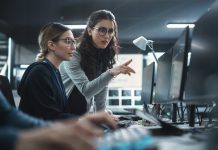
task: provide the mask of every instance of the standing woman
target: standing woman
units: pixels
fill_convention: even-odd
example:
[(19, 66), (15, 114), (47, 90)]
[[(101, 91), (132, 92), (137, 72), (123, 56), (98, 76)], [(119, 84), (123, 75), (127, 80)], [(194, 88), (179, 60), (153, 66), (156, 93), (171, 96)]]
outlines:
[(60, 73), (58, 69), (60, 64), (64, 60), (71, 60), (75, 49), (75, 45), (73, 33), (70, 29), (59, 23), (49, 23), (42, 28), (39, 34), (38, 41), (39, 45), (41, 49), (36, 58), (36, 62), (32, 63), (26, 70), (23, 76), (20, 84), (18, 88), (18, 93), (21, 98), (19, 108), (20, 109), (30, 115), (48, 120), (60, 119), (64, 118), (68, 118), (74, 116), (68, 112), (68, 104), (64, 86), (61, 79)]
[(107, 86), (110, 81), (116, 76), (120, 74), (129, 74), (134, 73), (134, 70), (128, 66), (131, 61), (130, 60), (122, 65), (112, 68), (115, 63), (115, 54), (118, 54), (119, 48), (118, 41), (117, 24), (114, 16), (111, 11), (105, 10), (99, 10), (94, 12), (89, 16), (86, 29), (78, 40), (78, 46), (76, 51), (74, 51), (73, 57), (73, 61), (64, 62), (60, 65), (60, 69), (61, 75), (63, 81), (70, 105), (70, 111), (78, 115), (81, 115), (89, 111), (92, 104), (92, 98), (94, 97), (96, 109), (98, 111), (105, 109), (105, 105), (107, 90)]

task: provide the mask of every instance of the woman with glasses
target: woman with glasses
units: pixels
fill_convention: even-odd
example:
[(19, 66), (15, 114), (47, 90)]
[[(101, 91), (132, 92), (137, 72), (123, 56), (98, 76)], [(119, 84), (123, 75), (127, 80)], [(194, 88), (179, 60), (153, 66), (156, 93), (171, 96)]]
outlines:
[(36, 62), (32, 63), (26, 70), (22, 78), (18, 88), (18, 93), (21, 98), (19, 108), (24, 112), (28, 114), (36, 117), (45, 119), (50, 120), (66, 118), (73, 117), (73, 115), (68, 112), (68, 103), (66, 95), (64, 86), (60, 76), (59, 67), (60, 63), (64, 60), (71, 60), (75, 49), (74, 35), (70, 29), (59, 23), (49, 23), (42, 28), (39, 34), (38, 41), (39, 45), (41, 49), (36, 58)]
[(96, 111), (105, 110), (105, 105), (107, 90), (107, 86), (110, 81), (116, 76), (120, 74), (126, 74), (131, 75), (131, 73), (134, 73), (134, 70), (128, 66), (131, 62), (130, 60), (119, 66), (113, 68), (115, 61), (114, 57), (119, 52), (118, 37), (117, 24), (114, 16), (111, 11), (105, 10), (99, 10), (92, 13), (89, 17), (87, 22), (87, 26), (83, 33), (78, 39), (78, 46), (76, 51), (74, 51), (73, 57), (73, 61), (64, 62), (60, 65), (60, 69), (61, 75), (63, 81), (70, 105), (70, 112), (81, 115), (89, 111), (92, 105)]

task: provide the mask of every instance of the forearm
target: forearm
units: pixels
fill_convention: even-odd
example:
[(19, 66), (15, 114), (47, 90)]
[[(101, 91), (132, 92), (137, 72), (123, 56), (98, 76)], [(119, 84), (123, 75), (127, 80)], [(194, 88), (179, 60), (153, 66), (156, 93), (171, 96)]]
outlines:
[(45, 121), (28, 115), (23, 113), (22, 112), (15, 109), (12, 109), (7, 115), (7, 116), (4, 122), (4, 125), (14, 126), (15, 127), (21, 129), (33, 128), (36, 127), (49, 126), (50, 122)]
[(88, 99), (89, 99), (103, 90), (104, 90), (104, 89), (109, 83), (113, 78), (109, 72), (110, 71), (105, 71), (107, 72), (102, 73), (99, 77), (93, 80), (88, 82), (80, 87), (81, 89), (81, 93)]
[(78, 73), (78, 74), (75, 72), (70, 75), (70, 72), (69, 75), (70, 79), (71, 77), (72, 83), (72, 85), (73, 83), (75, 87), (76, 86), (81, 93), (82, 94), (87, 98), (85, 99), (90, 99), (95, 95), (97, 94), (105, 88), (113, 78), (113, 77), (109, 72), (109, 70), (103, 73), (97, 78), (91, 81), (90, 82), (85, 74), (86, 73)]
[[(95, 80), (90, 81), (83, 70), (80, 65), (80, 55), (77, 53), (79, 52), (74, 52), (73, 61), (67, 61), (63, 63), (60, 70), (62, 71), (62, 77), (65, 83), (65, 87), (66, 85), (68, 89), (71, 86), (69, 85), (76, 86), (81, 93), (87, 98), (85, 99), (90, 99), (95, 95), (104, 89), (113, 78), (113, 76), (108, 70), (100, 75), (99, 77), (94, 79)], [(71, 84), (70, 82), (71, 80)]]

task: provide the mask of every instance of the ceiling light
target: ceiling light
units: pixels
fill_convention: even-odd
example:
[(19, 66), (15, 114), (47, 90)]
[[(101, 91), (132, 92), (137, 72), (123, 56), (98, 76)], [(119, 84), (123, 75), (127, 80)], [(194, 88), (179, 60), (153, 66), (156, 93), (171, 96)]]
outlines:
[(20, 68), (25, 69), (30, 65), (22, 64), (21, 63)]
[(86, 25), (64, 25), (71, 29), (85, 29), (86, 27)]
[(189, 28), (194, 28), (195, 26), (195, 24), (184, 24), (186, 23), (182, 24), (178, 24), (174, 23), (175, 24), (171, 23), (169, 24), (167, 24), (167, 28), (187, 28), (185, 27), (189, 26)]

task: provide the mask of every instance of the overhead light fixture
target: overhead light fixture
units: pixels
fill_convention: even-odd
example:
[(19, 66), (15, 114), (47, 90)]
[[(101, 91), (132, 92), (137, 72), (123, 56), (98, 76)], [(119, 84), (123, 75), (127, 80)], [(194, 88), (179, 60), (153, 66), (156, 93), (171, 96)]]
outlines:
[(151, 50), (152, 53), (154, 57), (156, 62), (157, 62), (157, 58), (155, 54), (155, 52), (153, 48), (153, 42), (155, 42), (151, 40), (147, 40), (145, 37), (141, 36), (137, 38), (138, 39), (133, 40), (133, 44), (142, 50), (146, 51), (144, 50), (146, 50), (146, 46), (148, 46)]
[(179, 23), (169, 23), (171, 24), (167, 24), (167, 28), (187, 28), (185, 27), (189, 26), (189, 28), (194, 28), (195, 26), (195, 24)]
[(67, 27), (71, 29), (85, 29), (86, 27), (86, 25), (64, 25)]
[(25, 69), (30, 65), (22, 64), (21, 63), (20, 68)]

